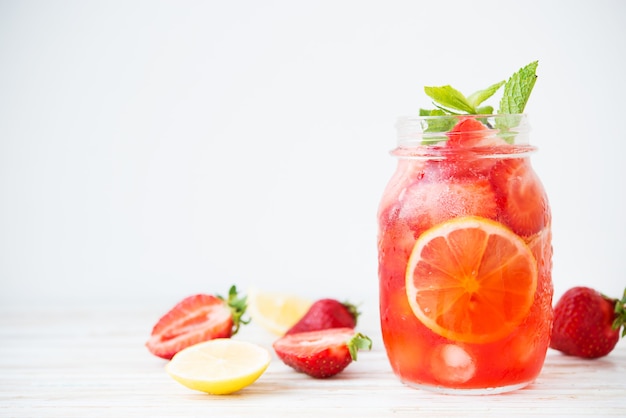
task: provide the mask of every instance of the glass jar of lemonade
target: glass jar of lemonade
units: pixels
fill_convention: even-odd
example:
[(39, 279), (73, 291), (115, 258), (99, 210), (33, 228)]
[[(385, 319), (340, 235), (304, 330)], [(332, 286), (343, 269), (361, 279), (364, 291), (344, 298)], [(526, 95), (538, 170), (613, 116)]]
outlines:
[(529, 144), (527, 115), (503, 115), (405, 117), (398, 120), (398, 144), (392, 155), (397, 158), (397, 168), (385, 190), (378, 211), (380, 313), (383, 339), (392, 370), (406, 385), (448, 393), (499, 393), (524, 387), (535, 379), (542, 368), (548, 347), (552, 320), (552, 279), (551, 213), (546, 193), (531, 165), (530, 155), (537, 149)]

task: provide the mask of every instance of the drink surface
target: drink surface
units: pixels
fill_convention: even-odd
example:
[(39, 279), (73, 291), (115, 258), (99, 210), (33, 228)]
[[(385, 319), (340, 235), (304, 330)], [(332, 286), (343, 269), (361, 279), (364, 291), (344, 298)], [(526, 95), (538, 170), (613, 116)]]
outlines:
[(428, 147), (428, 157), (417, 156), (410, 150), (396, 150), (398, 166), (383, 195), (378, 211), (379, 229), (378, 240), (381, 326), (386, 350), (392, 368), (402, 381), (412, 386), (466, 391), (521, 387), (534, 380), (542, 368), (548, 345), (552, 319), (551, 242), (551, 216), (547, 196), (524, 148), (502, 143), (476, 148), (455, 147), (455, 143), (451, 141), (439, 147)]

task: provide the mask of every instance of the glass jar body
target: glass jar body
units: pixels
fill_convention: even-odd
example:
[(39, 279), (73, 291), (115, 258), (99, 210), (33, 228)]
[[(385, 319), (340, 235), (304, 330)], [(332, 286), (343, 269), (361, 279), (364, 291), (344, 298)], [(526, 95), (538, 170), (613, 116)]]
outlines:
[[(535, 149), (527, 144), (527, 132), (517, 131), (508, 138), (492, 126), (497, 124), (481, 121), (479, 125), (455, 132), (456, 128), (433, 136), (440, 140), (416, 142), (401, 136), (398, 147), (393, 153), (398, 159), (397, 169), (384, 191), (378, 213), (379, 286), (381, 329), (387, 355), (394, 373), (407, 385), (443, 392), (462, 393), (498, 393), (523, 387), (535, 379), (543, 366), (548, 346), (552, 321), (552, 278), (551, 213), (546, 193), (530, 162), (530, 153)], [(452, 122), (459, 126), (462, 121), (477, 118), (465, 117)]]

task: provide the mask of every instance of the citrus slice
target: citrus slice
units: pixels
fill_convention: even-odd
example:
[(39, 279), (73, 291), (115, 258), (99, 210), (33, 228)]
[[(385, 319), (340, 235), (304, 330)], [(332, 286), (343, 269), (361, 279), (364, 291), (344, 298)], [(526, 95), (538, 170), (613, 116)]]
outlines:
[(271, 358), (270, 353), (265, 349), (255, 344), (228, 338), (219, 338), (194, 345), (186, 348), (177, 353), (167, 365), (166, 370), (171, 377), (188, 388), (217, 395), (228, 394), (239, 390), (253, 383), (262, 375), (269, 365)]
[(261, 291), (253, 288), (248, 290), (248, 312), (253, 322), (257, 323), (267, 330), (277, 335), (283, 336), (297, 321), (303, 317), (310, 307), (312, 303), (310, 300), (291, 294), (286, 293)]
[(523, 240), (504, 225), (485, 218), (471, 216), (458, 218), (436, 225), (422, 234), (416, 242), (408, 262), (406, 274), (406, 290), (409, 303), (414, 313), (422, 323), (437, 334), (454, 341), (473, 343), (484, 343), (497, 340), (509, 334), (527, 315), (533, 302), (537, 284), (537, 266), (533, 254)]

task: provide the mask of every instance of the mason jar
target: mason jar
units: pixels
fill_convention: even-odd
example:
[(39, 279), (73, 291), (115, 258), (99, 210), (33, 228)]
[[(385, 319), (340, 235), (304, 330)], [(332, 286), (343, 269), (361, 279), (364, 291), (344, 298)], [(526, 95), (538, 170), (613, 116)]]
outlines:
[(400, 380), (409, 386), (448, 393), (479, 394), (507, 392), (526, 386), (536, 378), (542, 369), (549, 342), (552, 320), (552, 280), (551, 211), (545, 191), (531, 164), (531, 156), (537, 149), (529, 143), (528, 115), (502, 115), (403, 117), (397, 123), (397, 146), (391, 153), (397, 160), (397, 168), (383, 193), (378, 212), (379, 299), (382, 335), (390, 365)]

